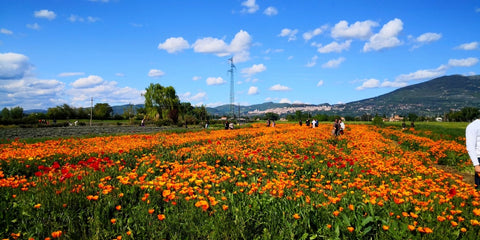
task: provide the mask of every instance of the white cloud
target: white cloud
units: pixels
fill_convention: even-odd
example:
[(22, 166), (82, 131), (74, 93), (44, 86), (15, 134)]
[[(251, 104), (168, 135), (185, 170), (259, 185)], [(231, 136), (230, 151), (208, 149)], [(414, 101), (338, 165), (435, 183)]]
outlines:
[(31, 71), (32, 67), (30, 63), (28, 58), (24, 55), (16, 53), (0, 53), (0, 80), (5, 79), (9, 79), (11, 80), (16, 79), (20, 79), (27, 75)]
[(201, 77), (199, 76), (195, 76), (191, 78), (193, 79), (191, 80), (196, 81), (201, 79)]
[(124, 73), (115, 73), (115, 76), (122, 77), (126, 76), (125, 75)]
[(208, 77), (206, 80), (207, 85), (220, 85), (226, 83), (226, 82), (223, 78), (219, 77)]
[(206, 37), (206, 38), (199, 39), (192, 45), (194, 49), (195, 52), (204, 53), (212, 53), (217, 55), (218, 56), (225, 56), (229, 54), (227, 50), (228, 45), (222, 40), (220, 39), (210, 37)]
[(72, 13), (68, 19), (70, 22), (84, 22), (84, 18), (81, 17), (73, 14)]
[(321, 34), (326, 27), (327, 26), (322, 26), (324, 27), (314, 29), (314, 30), (306, 32), (302, 35), (305, 41), (308, 41), (314, 37)]
[(425, 33), (416, 38), (416, 41), (422, 43), (430, 43), (439, 40), (442, 36), (442, 35), (437, 33), (433, 33), (429, 32), (430, 33)]
[[(45, 109), (49, 107), (60, 105), (64, 103), (74, 106), (83, 106), (91, 104), (89, 101), (92, 96), (96, 102), (104, 102), (112, 104), (142, 103), (144, 100), (141, 95), (142, 91), (126, 87), (122, 88), (117, 86), (116, 82), (111, 82), (103, 80), (100, 76), (91, 75), (85, 78), (79, 78), (71, 84), (72, 89), (65, 89), (66, 84), (55, 79), (38, 79), (30, 74), (31, 65), (27, 57), (21, 54), (10, 53), (0, 54), (0, 79), (5, 79), (0, 82), (0, 106), (10, 107), (19, 106), (25, 109), (33, 109), (38, 108)], [(76, 75), (72, 73), (65, 73), (61, 75)]]
[(317, 84), (316, 86), (318, 87), (323, 86), (324, 82), (323, 80), (320, 80)]
[(376, 88), (380, 86), (380, 81), (372, 78), (373, 79), (370, 79), (364, 80), (362, 85), (356, 88), (358, 90), (363, 90), (369, 88)]
[(47, 106), (58, 105), (61, 98), (62, 97), (65, 84), (59, 81), (53, 79), (51, 80), (47, 80), (32, 78), (24, 78), (19, 80), (8, 80), (0, 82), (0, 105), (3, 106), (8, 107), (20, 106), (25, 109), (45, 108)]
[(189, 92), (184, 93), (179, 96), (182, 101), (191, 102), (195, 101), (196, 102), (202, 101), (206, 100), (207, 94), (207, 93), (202, 91), (192, 96), (193, 95)]
[(456, 47), (456, 49), (467, 50), (473, 50), (478, 49), (479, 45), (479, 42), (472, 42), (468, 43), (465, 43), (460, 45)]
[(348, 50), (351, 44), (352, 40), (348, 40), (343, 43), (339, 43), (335, 42), (335, 41), (324, 46), (323, 46), (320, 44), (316, 44), (316, 47), (318, 47), (317, 51), (320, 53), (324, 53), (337, 52), (339, 53), (343, 51), (344, 50)]
[(363, 51), (366, 52), (374, 50), (377, 51), (386, 48), (390, 48), (398, 46), (402, 44), (402, 43), (397, 37), (399, 33), (403, 30), (403, 22), (399, 19), (395, 19), (390, 21), (383, 26), (380, 32), (370, 37), (369, 41), (364, 45)]
[(71, 102), (75, 105), (83, 105), (93, 98), (95, 102), (98, 102), (114, 104), (143, 103), (144, 99), (142, 96), (143, 91), (142, 91), (128, 87), (121, 87), (117, 86), (117, 82), (113, 81), (104, 81), (100, 76), (95, 76), (103, 80), (101, 82), (87, 86), (83, 86), (79, 88), (74, 87), (65, 91), (66, 94), (71, 97)]
[(292, 30), (292, 29), (285, 28), (283, 29), (282, 29), (280, 34), (278, 35), (281, 37), (288, 37), (288, 41), (292, 41), (296, 40), (296, 35), (298, 32), (298, 30), (296, 29)]
[(361, 22), (358, 21), (353, 24), (349, 26), (347, 21), (342, 21), (339, 22), (332, 28), (331, 32), (331, 36), (334, 38), (349, 38), (368, 39), (372, 34), (372, 28), (378, 26), (378, 23), (370, 20), (368, 20)]
[(38, 23), (33, 23), (35, 24), (27, 24), (26, 27), (34, 30), (39, 30), (40, 28), (40, 27)]
[(251, 67), (242, 69), (241, 72), (247, 76), (250, 76), (264, 71), (268, 68), (262, 64), (255, 64)]
[(235, 62), (243, 62), (249, 60), (249, 51), (251, 44), (252, 40), (250, 35), (246, 31), (240, 30), (235, 36), (229, 45), (220, 39), (209, 37), (196, 40), (196, 41), (192, 46), (195, 52), (204, 53), (209, 53), (214, 54), (220, 57), (231, 55), (233, 56)]
[(286, 103), (291, 104), (292, 103), (289, 99), (285, 98), (283, 98), (278, 102), (281, 103)]
[(318, 57), (317, 55), (316, 55), (312, 57), (310, 61), (306, 64), (306, 67), (312, 67), (316, 65)]
[(259, 94), (259, 92), (258, 87), (254, 86), (251, 86), (248, 90), (248, 95), (254, 95)]
[(432, 79), (438, 77), (439, 77), (445, 74), (447, 67), (448, 66), (442, 65), (441, 66), (435, 69), (431, 69), (419, 70), (415, 72), (407, 74), (402, 74), (396, 77), (395, 81), (406, 81), (415, 80), (428, 79)]
[(389, 87), (398, 88), (407, 86), (408, 84), (407, 82), (397, 81), (384, 81), (383, 83), (382, 81), (381, 87)]
[(190, 47), (189, 43), (184, 39), (182, 37), (178, 37), (176, 38), (172, 37), (167, 39), (166, 39), (164, 43), (160, 43), (158, 46), (158, 49), (162, 49), (167, 51), (169, 53), (173, 53), (181, 51)]
[(322, 68), (335, 68), (339, 66), (340, 64), (346, 60), (344, 57), (340, 57), (336, 59), (333, 59), (327, 62), (322, 65)]
[(58, 74), (58, 77), (67, 77), (76, 76), (80, 76), (86, 74), (83, 72), (65, 72)]
[(247, 0), (241, 3), (243, 4), (240, 5), (247, 7), (243, 9), (242, 8), (242, 12), (247, 13), (255, 13), (259, 8), (259, 7), (255, 2), (255, 0)]
[(32, 66), (27, 56), (16, 53), (0, 53), (0, 106), (11, 107), (20, 106), (25, 109), (42, 108), (46, 105), (51, 104), (62, 95), (65, 84), (54, 79), (45, 80), (36, 78), (31, 74)]
[(1, 28), (0, 31), (0, 33), (8, 35), (12, 35), (14, 33), (12, 31), (4, 28)]
[(51, 20), (55, 19), (56, 15), (53, 11), (50, 11), (45, 9), (43, 10), (35, 11), (34, 14), (35, 17), (38, 18), (45, 18), (49, 20)]
[(100, 20), (100, 18), (96, 17), (88, 16), (87, 19), (87, 21), (92, 23), (96, 22)]
[(166, 74), (161, 70), (155, 69), (151, 69), (148, 74), (149, 77), (151, 77), (155, 78), (164, 76)]
[(479, 59), (478, 58), (470, 57), (471, 58), (459, 59), (451, 59), (449, 60), (448, 65), (454, 67), (470, 67), (478, 63)]
[(105, 80), (99, 76), (95, 75), (91, 75), (85, 78), (80, 78), (75, 81), (72, 83), (71, 84), (73, 87), (78, 89), (83, 88), (90, 88), (96, 86), (100, 84)]
[(292, 90), (289, 87), (278, 84), (275, 85), (269, 88), (269, 90), (274, 91), (287, 91)]
[(278, 14), (278, 10), (274, 7), (272, 6), (270, 6), (266, 8), (263, 13), (268, 16), (273, 16)]

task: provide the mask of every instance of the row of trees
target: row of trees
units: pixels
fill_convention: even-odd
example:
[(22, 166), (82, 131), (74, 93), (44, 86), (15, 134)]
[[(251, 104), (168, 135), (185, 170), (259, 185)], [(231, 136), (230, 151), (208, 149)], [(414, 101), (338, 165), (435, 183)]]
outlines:
[(24, 114), (23, 108), (19, 107), (15, 107), (10, 109), (4, 108), (1, 113), (0, 120), (0, 124), (34, 124), (44, 119), (48, 119), (54, 122), (57, 120), (70, 120), (85, 119), (106, 120), (110, 119), (119, 120), (134, 120), (132, 121), (145, 119), (161, 125), (180, 124), (195, 124), (208, 120), (208, 114), (205, 106), (197, 107), (192, 106), (190, 102), (181, 102), (173, 86), (165, 87), (159, 84), (150, 84), (146, 89), (144, 107), (138, 107), (133, 105), (129, 105), (123, 109), (123, 114), (114, 114), (113, 108), (107, 103), (98, 103), (92, 108), (75, 107), (65, 104), (49, 108), (46, 113)]

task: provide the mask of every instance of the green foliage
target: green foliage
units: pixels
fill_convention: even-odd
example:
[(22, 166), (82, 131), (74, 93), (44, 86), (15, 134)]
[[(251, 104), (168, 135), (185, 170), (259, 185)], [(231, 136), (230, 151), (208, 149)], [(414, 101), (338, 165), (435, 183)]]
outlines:
[(267, 120), (269, 119), (275, 121), (279, 120), (279, 115), (275, 113), (271, 112), (269, 112), (265, 114), (264, 119)]
[(96, 103), (93, 110), (94, 117), (98, 119), (108, 119), (110, 118), (113, 111), (112, 107), (107, 103)]
[[(175, 124), (178, 120), (178, 114), (180, 106), (180, 100), (176, 94), (175, 90), (172, 86), (164, 87), (158, 83), (156, 84), (151, 83), (146, 89), (146, 93), (142, 95), (145, 97), (145, 105), (146, 111), (152, 118), (156, 118), (157, 113), (161, 119), (169, 117)], [(168, 114), (172, 111), (173, 113)]]
[(376, 126), (383, 127), (385, 125), (383, 121), (383, 118), (377, 115), (373, 118), (372, 123), (372, 124)]

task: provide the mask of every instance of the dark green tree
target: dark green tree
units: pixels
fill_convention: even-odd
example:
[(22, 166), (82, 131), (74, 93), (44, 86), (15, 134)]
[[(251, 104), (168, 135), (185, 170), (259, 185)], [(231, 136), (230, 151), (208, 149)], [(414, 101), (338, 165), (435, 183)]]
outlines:
[(264, 118), (267, 120), (269, 119), (272, 120), (277, 121), (279, 119), (279, 115), (275, 113), (271, 112), (267, 112), (269, 113), (266, 113)]
[(102, 119), (110, 119), (113, 112), (113, 108), (107, 103), (96, 103), (93, 110), (93, 115), (95, 118)]
[(5, 107), (5, 108), (2, 109), (1, 114), (1, 119), (4, 121), (11, 120), (10, 110), (9, 109)]
[(416, 121), (418, 119), (418, 115), (414, 113), (410, 113), (406, 116), (408, 116), (408, 120), (411, 121)]
[(23, 108), (19, 107), (18, 105), (17, 107), (11, 108), (10, 111), (10, 115), (12, 119), (17, 120), (22, 119), (24, 114), (23, 113)]
[(175, 90), (172, 86), (164, 87), (158, 83), (156, 84), (151, 83), (146, 89), (146, 93), (142, 95), (145, 97), (145, 107), (147, 114), (152, 117), (156, 117), (158, 113), (159, 118), (163, 119), (167, 117), (171, 119), (174, 123), (178, 123), (178, 116), (180, 108), (180, 101), (177, 95)]

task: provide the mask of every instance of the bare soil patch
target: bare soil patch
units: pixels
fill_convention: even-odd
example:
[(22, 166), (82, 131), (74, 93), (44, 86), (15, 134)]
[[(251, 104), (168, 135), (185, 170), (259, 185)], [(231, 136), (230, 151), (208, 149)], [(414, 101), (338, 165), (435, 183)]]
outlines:
[(462, 176), (463, 178), (462, 180), (467, 183), (474, 185), (475, 184), (474, 179), (474, 175), (473, 171), (471, 172), (463, 172), (458, 170), (453, 167), (444, 165), (435, 165), (436, 168), (441, 169), (447, 172), (456, 174)]

